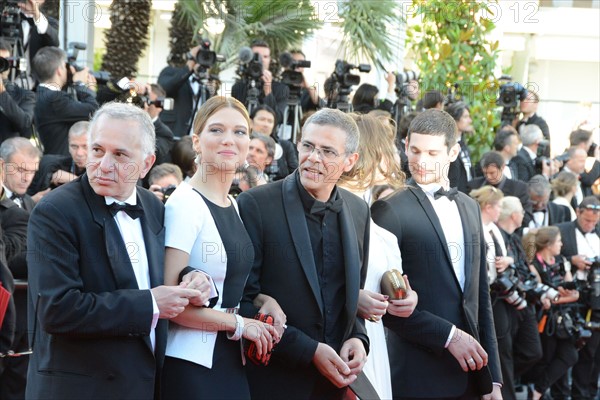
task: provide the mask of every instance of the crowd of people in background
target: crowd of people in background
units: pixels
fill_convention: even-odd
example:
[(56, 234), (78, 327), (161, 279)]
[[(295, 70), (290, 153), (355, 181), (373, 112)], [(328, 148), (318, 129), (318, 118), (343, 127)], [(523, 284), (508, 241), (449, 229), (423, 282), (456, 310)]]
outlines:
[[(257, 97), (243, 75), (225, 96), (198, 77), (198, 46), (190, 49), (186, 66), (166, 66), (155, 84), (113, 80), (111, 90), (96, 93), (89, 85), (95, 81), (87, 68), (69, 71), (65, 52), (59, 48), (57, 22), (41, 14), (34, 0), (23, 4), (24, 22), (35, 92), (10, 82), (6, 70), (0, 82), (0, 281), (11, 295), (0, 331), (0, 399), (124, 398), (282, 398), (363, 399), (516, 399), (518, 390), (528, 390), (532, 399), (594, 399), (600, 373), (600, 154), (596, 133), (580, 127), (569, 133), (569, 147), (552, 158), (549, 153), (550, 129), (538, 112), (539, 95), (530, 92), (520, 100), (520, 118), (499, 128), (488, 151), (475, 160), (469, 144), (478, 138), (467, 99), (450, 101), (438, 89), (411, 94), (409, 111), (397, 116), (396, 75), (388, 72), (384, 91), (366, 82), (355, 89), (349, 113), (326, 107), (327, 101), (303, 77), (297, 85), (299, 114), (290, 113), (290, 88), (270, 72), (271, 51), (266, 41), (256, 40), (249, 47), (262, 65)], [(405, 297), (391, 298), (380, 289), (383, 276), (394, 268), (404, 274)], [(12, 54), (12, 44), (0, 37), (0, 58)], [(300, 50), (289, 51), (297, 63), (306, 59)], [(174, 108), (165, 107), (164, 98), (174, 98)], [(325, 81), (326, 98), (336, 91)], [(419, 84), (427, 88), (426, 75)]]

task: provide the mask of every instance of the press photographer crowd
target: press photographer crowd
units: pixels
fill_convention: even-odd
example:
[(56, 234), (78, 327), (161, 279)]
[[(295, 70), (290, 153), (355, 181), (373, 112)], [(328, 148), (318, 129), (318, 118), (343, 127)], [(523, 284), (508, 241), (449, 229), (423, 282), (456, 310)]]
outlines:
[(359, 73), (371, 71), (371, 65), (337, 60), (325, 82), (309, 83), (303, 73), (313, 65), (300, 50), (290, 49), (273, 62), (268, 40), (255, 40), (239, 50), (237, 80), (230, 89), (209, 71), (223, 60), (204, 38), (188, 52), (185, 66), (166, 66), (153, 84), (83, 68), (77, 60), (86, 43), (72, 43), (59, 49), (58, 21), (41, 13), (34, 0), (3, 2), (0, 52), (0, 399), (455, 399), (597, 399), (600, 374), (600, 164), (597, 127), (576, 126), (569, 134), (569, 147), (562, 152), (552, 143), (549, 126), (537, 112), (540, 96), (504, 75), (494, 108), (501, 122), (490, 148), (476, 161), (467, 142), (477, 137), (467, 97), (460, 98), (461, 87), (430, 88), (427, 73), (382, 71), (387, 87), (362, 82)]

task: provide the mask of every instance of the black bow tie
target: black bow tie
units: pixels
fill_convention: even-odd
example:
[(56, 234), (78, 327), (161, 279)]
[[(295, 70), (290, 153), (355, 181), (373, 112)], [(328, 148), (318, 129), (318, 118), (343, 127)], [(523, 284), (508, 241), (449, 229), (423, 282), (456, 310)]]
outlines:
[(14, 201), (15, 200), (19, 200), (21, 203), (23, 200), (23, 196), (19, 195), (18, 194), (13, 192), (11, 196), (10, 195), (10, 199)]
[(447, 191), (442, 188), (439, 189), (439, 190), (434, 193), (434, 199), (438, 200), (441, 196), (445, 196), (451, 201), (455, 200), (456, 196), (458, 195), (458, 191), (457, 188), (452, 188), (448, 190)]
[(324, 212), (328, 210), (333, 212), (338, 213), (342, 210), (343, 205), (343, 201), (342, 197), (332, 201), (324, 202), (316, 200), (310, 210), (311, 214), (324, 214)]
[(33, 27), (35, 25), (35, 21), (34, 21), (33, 17), (28, 17), (23, 14), (21, 14), (22, 19), (23, 21), (27, 21), (30, 26)]
[(142, 207), (138, 204), (134, 205), (128, 204), (118, 204), (116, 201), (108, 206), (111, 213), (114, 217), (119, 211), (124, 211), (133, 219), (139, 218), (144, 215), (144, 211)]

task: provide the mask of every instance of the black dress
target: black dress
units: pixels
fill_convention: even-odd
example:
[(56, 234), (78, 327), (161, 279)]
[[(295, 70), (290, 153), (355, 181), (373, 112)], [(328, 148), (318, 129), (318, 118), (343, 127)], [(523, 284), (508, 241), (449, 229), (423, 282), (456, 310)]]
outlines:
[[(162, 399), (251, 399), (246, 375), (241, 359), (241, 341), (232, 341), (227, 338), (227, 332), (221, 330), (217, 336), (214, 352), (212, 368), (207, 368), (201, 365), (177, 358), (166, 356), (163, 372)], [(224, 246), (227, 256), (227, 269), (222, 293), (218, 293), (222, 298), (221, 308), (232, 308), (238, 306), (254, 259), (254, 252), (252, 243), (242, 222), (233, 204), (228, 207), (221, 207), (213, 203), (198, 192), (205, 202), (211, 213)]]

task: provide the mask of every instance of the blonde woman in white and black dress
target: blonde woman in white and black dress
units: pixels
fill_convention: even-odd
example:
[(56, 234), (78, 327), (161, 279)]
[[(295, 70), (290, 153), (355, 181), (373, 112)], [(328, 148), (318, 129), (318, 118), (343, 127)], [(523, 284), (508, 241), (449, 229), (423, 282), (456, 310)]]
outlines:
[(242, 360), (240, 338), (256, 343), (259, 356), (269, 351), (280, 338), (272, 326), (239, 316), (237, 310), (254, 257), (253, 246), (239, 217), (235, 201), (228, 194), (237, 167), (245, 162), (249, 146), (249, 118), (243, 105), (233, 98), (213, 97), (200, 108), (194, 122), (193, 146), (198, 156), (198, 169), (189, 182), (182, 183), (171, 196), (166, 205), (165, 221), (166, 237), (165, 268), (165, 281), (172, 285), (178, 284), (181, 271), (188, 266), (201, 270), (212, 278), (218, 297), (215, 304), (204, 307), (189, 306), (171, 322), (163, 371), (162, 399), (249, 399), (250, 395)]
[[(385, 333), (381, 318), (386, 312), (399, 317), (409, 317), (417, 305), (418, 298), (415, 291), (410, 290), (407, 299), (390, 301), (380, 292), (380, 283), (382, 275), (388, 270), (395, 269), (402, 271), (402, 261), (396, 236), (371, 221), (370, 226), (369, 259), (366, 281), (363, 289), (359, 293), (358, 316), (364, 318), (370, 342), (369, 356), (363, 370), (382, 399), (392, 399), (390, 368)], [(351, 171), (342, 175), (339, 186), (350, 191), (368, 201), (371, 197), (371, 191), (374, 186), (384, 184), (399, 190), (404, 184), (404, 173), (401, 171), (391, 129), (375, 116), (352, 114), (360, 132), (359, 159)]]

